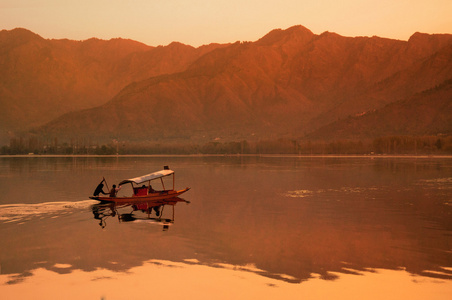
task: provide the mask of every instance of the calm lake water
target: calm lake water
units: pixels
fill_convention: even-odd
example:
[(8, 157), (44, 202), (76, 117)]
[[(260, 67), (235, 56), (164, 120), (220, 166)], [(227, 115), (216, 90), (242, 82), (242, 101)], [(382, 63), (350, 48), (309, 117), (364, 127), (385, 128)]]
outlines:
[[(177, 299), (452, 299), (452, 158), (326, 157), (161, 157), (0, 157), (0, 299), (150, 299), (156, 297)], [(110, 187), (124, 179), (140, 176), (161, 169), (168, 164), (176, 173), (176, 189), (191, 187), (190, 191), (181, 196), (182, 201), (164, 207), (162, 219), (125, 207), (114, 210), (88, 198), (104, 176)], [(119, 194), (129, 192), (126, 186)]]

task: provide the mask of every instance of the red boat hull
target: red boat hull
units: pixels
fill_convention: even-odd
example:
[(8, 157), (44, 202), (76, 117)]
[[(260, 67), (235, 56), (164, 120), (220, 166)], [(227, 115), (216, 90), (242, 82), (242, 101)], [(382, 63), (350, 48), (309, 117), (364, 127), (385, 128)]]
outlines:
[(105, 202), (124, 203), (140, 201), (154, 201), (163, 200), (171, 198), (177, 197), (182, 194), (191, 189), (187, 187), (186, 189), (176, 191), (174, 190), (169, 190), (156, 192), (141, 196), (123, 197), (110, 197), (96, 196), (88, 197), (91, 199), (100, 201)]

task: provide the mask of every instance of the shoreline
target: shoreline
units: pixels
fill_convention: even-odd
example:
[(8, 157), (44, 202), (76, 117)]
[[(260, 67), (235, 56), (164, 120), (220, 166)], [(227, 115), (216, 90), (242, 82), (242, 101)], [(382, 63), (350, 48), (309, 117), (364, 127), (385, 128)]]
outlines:
[(442, 154), (435, 155), (423, 154), (379, 154), (314, 154), (310, 155), (306, 154), (232, 154), (136, 154), (114, 155), (104, 155), (82, 154), (69, 155), (61, 154), (50, 154), (46, 155), (36, 154), (22, 154), (18, 155), (0, 155), (0, 158), (117, 158), (140, 157), (215, 157), (275, 157), (298, 158), (372, 158), (370, 159), (379, 158), (419, 158), (426, 159), (430, 158), (439, 159), (437, 158), (446, 159), (452, 159), (452, 155)]

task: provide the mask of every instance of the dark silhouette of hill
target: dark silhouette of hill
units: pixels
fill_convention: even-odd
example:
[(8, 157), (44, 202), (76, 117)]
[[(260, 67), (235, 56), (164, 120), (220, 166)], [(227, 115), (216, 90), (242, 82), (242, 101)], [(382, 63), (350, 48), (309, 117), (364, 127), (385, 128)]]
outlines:
[[(132, 81), (108, 102), (97, 107), (68, 113), (33, 131), (38, 136), (84, 138), (101, 141), (119, 140), (204, 142), (214, 139), (228, 140), (273, 139), (283, 137), (300, 138), (322, 127), (347, 117), (382, 109), (392, 103), (415, 97), (425, 98), (424, 100), (412, 101), (410, 105), (419, 105), (429, 97), (428, 91), (446, 82), (452, 77), (452, 35), (432, 35), (416, 33), (407, 41), (394, 40), (375, 37), (345, 37), (328, 32), (318, 35), (301, 26), (295, 26), (284, 30), (274, 30), (255, 42), (239, 42), (228, 45), (215, 45), (195, 49), (198, 56), (189, 63), (181, 65), (173, 62), (172, 67), (163, 68), (177, 57), (182, 57), (194, 48), (175, 43), (168, 45), (166, 50), (158, 47), (150, 50), (133, 52), (114, 64), (112, 74), (127, 73), (127, 77), (116, 76), (108, 80), (119, 86), (128, 80)], [(158, 60), (161, 64), (153, 69), (156, 74), (144, 76), (141, 71), (155, 65)], [(435, 95), (447, 104), (451, 100), (447, 93), (439, 92)], [(422, 130), (407, 125), (407, 134), (414, 134)], [(134, 76), (140, 77), (145, 80), (130, 80)], [(442, 133), (446, 130), (438, 125), (437, 130)], [(409, 113), (400, 108), (399, 114)], [(363, 136), (376, 134), (363, 132)], [(450, 126), (446, 119), (444, 127)], [(432, 106), (433, 111), (441, 106)], [(342, 138), (339, 134), (332, 138)]]

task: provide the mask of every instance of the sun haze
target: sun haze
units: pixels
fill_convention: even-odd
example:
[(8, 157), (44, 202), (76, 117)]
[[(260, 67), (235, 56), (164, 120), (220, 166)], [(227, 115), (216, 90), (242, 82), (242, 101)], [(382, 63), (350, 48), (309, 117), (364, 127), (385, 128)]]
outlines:
[(164, 45), (177, 41), (194, 46), (212, 43), (221, 43), (256, 40), (274, 28), (285, 28), (300, 24), (318, 34), (328, 30), (346, 36), (376, 36), (406, 40), (415, 32), (436, 33), (452, 33), (452, 0), (346, 0), (342, 1), (326, 0), (271, 0), (267, 1), (255, 0), (194, 0), (190, 1), (176, 0), (80, 0), (76, 1), (48, 0), (1, 0), (0, 5), (0, 29), (26, 28), (46, 38), (64, 38), (82, 40), (94, 37), (105, 39), (119, 37), (133, 39), (153, 46)]

